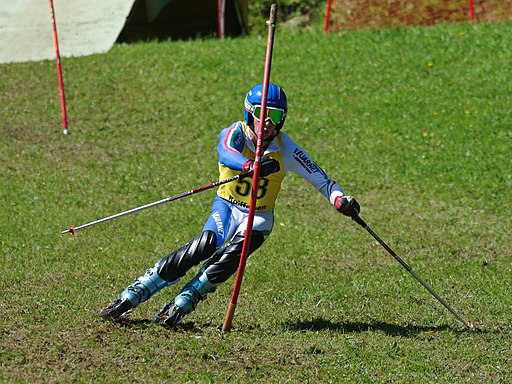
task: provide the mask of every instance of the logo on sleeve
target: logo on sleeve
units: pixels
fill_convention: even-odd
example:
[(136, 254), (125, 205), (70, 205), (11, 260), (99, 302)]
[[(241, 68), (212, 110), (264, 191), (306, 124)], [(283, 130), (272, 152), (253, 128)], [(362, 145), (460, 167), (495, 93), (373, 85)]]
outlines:
[(294, 159), (310, 174), (314, 173), (321, 172), (323, 173), (319, 166), (313, 161), (311, 160), (307, 154), (306, 154), (301, 150), (297, 148), (296, 148), (293, 155)]

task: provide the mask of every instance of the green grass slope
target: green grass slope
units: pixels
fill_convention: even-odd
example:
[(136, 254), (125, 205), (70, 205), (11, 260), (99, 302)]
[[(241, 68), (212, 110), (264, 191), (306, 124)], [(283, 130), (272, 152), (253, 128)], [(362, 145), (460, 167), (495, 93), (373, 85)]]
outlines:
[(103, 322), (96, 312), (155, 261), (198, 234), (207, 217), (214, 190), (80, 231), (75, 237), (59, 234), (71, 224), (78, 225), (213, 182), (217, 177), (216, 142), (220, 129), (243, 117), (243, 98), (247, 90), (262, 79), (266, 40), (252, 37), (221, 41), (214, 40), (120, 45), (104, 55), (63, 59), (70, 134), (62, 135), (55, 63), (43, 62), (0, 66), (0, 196), (3, 208), (0, 223), (0, 382), (228, 382), (403, 383), (510, 383), (511, 291), (512, 114), (511, 24), (456, 25), (328, 35), (277, 30), (271, 78), (287, 91), (290, 112), (284, 129), (338, 182), (361, 202), (363, 219), (462, 316), (477, 323), (479, 330), (470, 333), (361, 228), (335, 211), (312, 187), (291, 173), (285, 181), (276, 209), (276, 224), (270, 240), (249, 259), (231, 334), (220, 333), (232, 288), (232, 278), (205, 301), (174, 332), (152, 325), (153, 314), (179, 291), (184, 282), (167, 289), (139, 307), (121, 325)]

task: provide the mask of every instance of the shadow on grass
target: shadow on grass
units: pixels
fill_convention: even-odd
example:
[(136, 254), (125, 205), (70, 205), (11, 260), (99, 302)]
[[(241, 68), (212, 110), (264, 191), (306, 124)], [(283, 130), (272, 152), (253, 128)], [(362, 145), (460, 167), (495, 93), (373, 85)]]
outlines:
[(139, 319), (123, 318), (113, 323), (115, 324), (122, 327), (137, 329), (146, 329), (154, 325), (153, 321), (152, 321), (148, 319)]
[(446, 325), (436, 326), (405, 326), (378, 321), (370, 323), (358, 322), (334, 322), (320, 317), (307, 321), (298, 320), (294, 322), (288, 322), (284, 324), (286, 329), (300, 331), (316, 331), (329, 330), (344, 333), (348, 333), (375, 332), (380, 331), (392, 336), (398, 336), (411, 337), (424, 332), (440, 332), (445, 331), (462, 332), (463, 330)]
[[(299, 319), (294, 322), (290, 321), (284, 323), (284, 327), (289, 330), (296, 331), (321, 331), (325, 330), (343, 333), (382, 332), (391, 336), (414, 337), (419, 334), (429, 332), (429, 333), (448, 331), (456, 333), (470, 332), (479, 334), (484, 333), (489, 333), (489, 331), (478, 329), (471, 331), (463, 328), (446, 325), (434, 326), (423, 326), (391, 324), (386, 322), (376, 321), (371, 323), (361, 322), (335, 322), (319, 317), (314, 319), (305, 321)], [(174, 332), (199, 333), (203, 331), (207, 328), (214, 326), (210, 323), (198, 324), (192, 321), (179, 323), (175, 328), (161, 327), (164, 329)], [(134, 330), (145, 330), (151, 327), (160, 327), (151, 320), (147, 319), (122, 319), (114, 324)], [(247, 331), (247, 329), (241, 329), (238, 331)], [(249, 331), (253, 327), (248, 327)], [(220, 325), (217, 329), (221, 329)]]
[(151, 327), (160, 327), (163, 329), (171, 331), (183, 332), (200, 332), (204, 327), (211, 326), (211, 324), (204, 324), (199, 328), (193, 321), (185, 322), (179, 324), (174, 328), (157, 325), (152, 320), (146, 319), (136, 319), (124, 318), (114, 323), (119, 326), (137, 330), (145, 330)]

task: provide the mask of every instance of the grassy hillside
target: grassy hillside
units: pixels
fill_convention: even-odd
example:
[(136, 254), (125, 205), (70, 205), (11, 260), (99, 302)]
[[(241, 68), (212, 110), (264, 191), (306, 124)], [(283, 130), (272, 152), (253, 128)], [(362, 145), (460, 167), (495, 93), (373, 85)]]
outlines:
[(277, 30), (271, 78), (288, 92), (289, 115), (284, 129), (362, 205), (361, 217), (425, 280), (464, 317), (477, 323), (479, 331), (469, 332), (362, 229), (335, 211), (313, 188), (291, 173), (285, 181), (276, 209), (276, 224), (271, 238), (249, 259), (231, 334), (220, 333), (234, 279), (223, 285), (173, 332), (151, 324), (154, 313), (180, 290), (184, 282), (165, 290), (140, 307), (121, 324), (104, 323), (96, 312), (158, 259), (197, 235), (207, 217), (214, 190), (78, 232), (74, 237), (59, 234), (71, 224), (78, 225), (216, 181), (216, 143), (220, 129), (243, 117), (243, 98), (250, 87), (262, 79), (266, 40), (255, 38), (119, 45), (104, 55), (63, 59), (70, 134), (62, 135), (55, 63), (43, 62), (0, 66), (0, 195), (3, 207), (0, 223), (0, 382), (296, 382), (399, 383), (510, 382), (511, 292), (512, 127), (511, 100), (512, 24), (460, 25), (330, 35)]

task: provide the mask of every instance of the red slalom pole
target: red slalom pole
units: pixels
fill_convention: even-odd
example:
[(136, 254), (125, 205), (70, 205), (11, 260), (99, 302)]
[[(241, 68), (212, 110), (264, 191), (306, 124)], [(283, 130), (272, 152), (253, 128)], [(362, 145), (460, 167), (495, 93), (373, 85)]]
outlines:
[(326, 5), (326, 11), (324, 25), (324, 31), (325, 33), (329, 32), (330, 20), (330, 15), (332, 4), (332, 0), (327, 0)]
[(57, 31), (54, 8), (53, 0), (49, 0), (49, 1), (53, 31), (53, 38), (56, 55), (56, 62), (58, 77), (61, 108), (62, 119), (63, 131), (64, 135), (68, 133), (68, 127), (67, 118), (65, 97), (62, 70), (59, 49)]
[(224, 39), (225, 31), (225, 0), (218, 0), (217, 3), (217, 7), (218, 27), (218, 38), (220, 39)]
[(474, 24), (475, 18), (474, 0), (467, 0), (469, 1), (469, 5), (470, 21), (471, 24)]
[(277, 8), (277, 4), (272, 4), (270, 14), (270, 19), (267, 23), (268, 25), (268, 36), (265, 63), (261, 107), (257, 138), (257, 142), (251, 193), (251, 197), (246, 230), (241, 256), (231, 299), (226, 315), (223, 326), (222, 331), (227, 332), (231, 331), (231, 326), (243, 278), (246, 262), (248, 256), (252, 234), (253, 221), (257, 202), (258, 185), (260, 170), (262, 150), (263, 134), (262, 126), (265, 120), (268, 92), (274, 36)]

